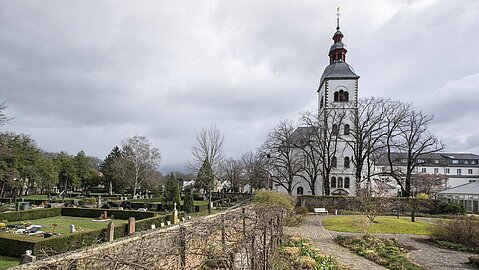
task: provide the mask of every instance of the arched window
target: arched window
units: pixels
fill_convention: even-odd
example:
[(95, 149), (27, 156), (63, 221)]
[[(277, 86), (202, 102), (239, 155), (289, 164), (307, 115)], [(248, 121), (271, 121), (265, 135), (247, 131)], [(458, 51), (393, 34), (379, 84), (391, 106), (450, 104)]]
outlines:
[(331, 177), (331, 188), (336, 188), (336, 178), (335, 177)]
[(344, 135), (349, 135), (350, 133), (350, 128), (349, 124), (345, 124), (344, 127)]
[(344, 160), (344, 168), (350, 168), (350, 158), (349, 157), (345, 157)]
[(349, 101), (349, 94), (348, 92), (343, 90), (339, 90), (334, 93), (334, 101), (337, 102), (345, 102)]
[(337, 159), (335, 155), (333, 158), (332, 156), (331, 163), (331, 167), (336, 168), (337, 166)]
[(349, 177), (345, 177), (344, 182), (344, 188), (350, 188), (350, 181)]
[(338, 125), (337, 124), (333, 124), (332, 127), (332, 135), (338, 135), (339, 133)]
[(303, 187), (298, 187), (297, 190), (297, 195), (303, 195), (304, 191)]
[(339, 188), (343, 188), (343, 178), (342, 177), (338, 177), (337, 187)]

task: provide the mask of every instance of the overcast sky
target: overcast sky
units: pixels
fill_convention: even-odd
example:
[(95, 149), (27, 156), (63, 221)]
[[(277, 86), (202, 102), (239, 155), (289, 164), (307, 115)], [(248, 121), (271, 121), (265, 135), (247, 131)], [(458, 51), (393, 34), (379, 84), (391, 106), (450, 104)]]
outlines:
[(382, 96), (414, 103), (417, 108), (436, 116), (431, 130), (445, 141), (448, 151), (479, 152), (479, 0), (455, 0), (319, 1), (256, 1), (157, 1), (36, 1), (0, 0), (0, 100), (8, 103), (7, 114), (16, 118), (1, 129), (32, 135), (41, 149), (52, 152), (64, 150), (73, 155), (83, 149), (87, 154), (103, 158), (125, 138), (135, 135), (145, 135), (162, 153), (161, 171), (185, 170), (197, 132), (215, 123), (225, 135), (225, 150), (228, 156), (236, 157), (261, 145), (270, 129), (283, 119), (298, 119), (299, 113), (316, 108), (318, 81), (328, 62), (327, 56), (336, 24), (336, 6), (341, 5), (341, 27), (348, 50), (347, 61), (360, 76), (359, 97)]

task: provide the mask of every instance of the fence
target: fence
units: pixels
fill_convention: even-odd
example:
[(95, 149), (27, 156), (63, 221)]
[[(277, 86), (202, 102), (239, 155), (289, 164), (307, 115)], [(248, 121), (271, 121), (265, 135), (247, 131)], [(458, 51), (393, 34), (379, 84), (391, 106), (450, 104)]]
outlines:
[(240, 269), (263, 270), (268, 269), (268, 258), (281, 242), (283, 231), (283, 209), (271, 206), (249, 205), (244, 207), (200, 219), (161, 230), (153, 230), (118, 241), (104, 244), (75, 252), (52, 257), (30, 264), (20, 266), (14, 269), (179, 269), (183, 270), (198, 269)]

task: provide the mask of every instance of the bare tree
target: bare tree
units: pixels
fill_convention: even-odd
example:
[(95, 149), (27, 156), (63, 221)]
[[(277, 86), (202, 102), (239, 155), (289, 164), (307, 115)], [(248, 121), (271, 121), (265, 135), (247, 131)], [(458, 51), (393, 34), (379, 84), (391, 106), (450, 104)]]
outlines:
[(152, 145), (146, 137), (142, 136), (135, 136), (128, 138), (122, 142), (121, 154), (119, 158), (115, 159), (114, 167), (117, 172), (119, 177), (133, 188), (133, 196), (136, 197), (137, 190), (138, 190), (143, 182), (147, 182), (152, 179), (156, 179), (157, 174), (155, 173), (160, 162), (161, 156), (159, 150)]
[(295, 187), (299, 182), (295, 180), (295, 177), (299, 175), (303, 168), (301, 156), (296, 148), (294, 141), (293, 134), (296, 128), (291, 121), (283, 121), (268, 134), (266, 141), (262, 148), (263, 155), (267, 156), (272, 170), (272, 175), (271, 175), (273, 182), (285, 188), (290, 196)]
[(189, 162), (189, 166), (193, 171), (198, 172), (201, 167), (206, 159), (207, 159), (212, 168), (214, 174), (216, 178), (218, 177), (220, 172), (221, 166), (225, 158), (225, 155), (223, 149), (223, 145), (224, 137), (219, 129), (216, 125), (212, 125), (208, 128), (203, 128), (196, 136), (196, 143), (192, 150), (193, 158)]
[(324, 168), (323, 165), (324, 152), (320, 150), (324, 150), (321, 146), (324, 139), (320, 127), (319, 129), (320, 123), (318, 116), (312, 113), (307, 112), (302, 114), (301, 119), (301, 123), (306, 126), (298, 128), (295, 132), (295, 146), (299, 149), (302, 160), (303, 173), (298, 175), (306, 182), (307, 182), (313, 195), (317, 195), (316, 188), (317, 181), (321, 179), (322, 173)]
[(245, 179), (242, 172), (243, 172), (243, 165), (241, 161), (233, 158), (227, 158), (223, 164), (223, 179), (227, 181), (229, 181), (231, 189), (234, 192), (238, 192), (240, 191), (240, 187), (245, 183)]
[(412, 176), (411, 183), (411, 192), (416, 195), (421, 194), (431, 195), (439, 191), (444, 190), (447, 186), (447, 182), (448, 178), (447, 175), (441, 174), (420, 173)]
[(3, 103), (0, 103), (0, 126), (4, 125), (5, 124), (13, 118), (8, 117), (5, 113), (5, 111), (7, 107), (5, 102), (1, 102)]
[(251, 193), (256, 189), (263, 188), (269, 188), (270, 185), (269, 180), (271, 180), (268, 164), (267, 156), (259, 151), (254, 153), (250, 151), (242, 155), (241, 160), (244, 172), (245, 184), (249, 184)]

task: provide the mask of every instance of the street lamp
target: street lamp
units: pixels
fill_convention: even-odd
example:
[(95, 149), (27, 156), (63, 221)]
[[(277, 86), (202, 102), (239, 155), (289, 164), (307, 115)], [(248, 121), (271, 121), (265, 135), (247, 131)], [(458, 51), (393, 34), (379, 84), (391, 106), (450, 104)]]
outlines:
[(397, 185), (397, 217), (399, 220), (400, 216), (400, 200), (401, 190), (401, 186), (399, 185)]

